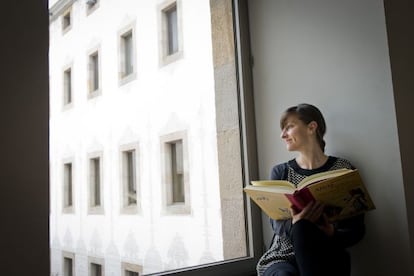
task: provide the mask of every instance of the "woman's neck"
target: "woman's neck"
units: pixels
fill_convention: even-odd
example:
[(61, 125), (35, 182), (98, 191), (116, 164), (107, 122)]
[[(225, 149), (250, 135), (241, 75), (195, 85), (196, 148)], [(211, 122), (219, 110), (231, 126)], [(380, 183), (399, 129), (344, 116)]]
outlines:
[(321, 167), (325, 164), (328, 159), (328, 157), (321, 149), (314, 151), (306, 153), (301, 152), (299, 156), (296, 159), (297, 164), (303, 169), (316, 169)]

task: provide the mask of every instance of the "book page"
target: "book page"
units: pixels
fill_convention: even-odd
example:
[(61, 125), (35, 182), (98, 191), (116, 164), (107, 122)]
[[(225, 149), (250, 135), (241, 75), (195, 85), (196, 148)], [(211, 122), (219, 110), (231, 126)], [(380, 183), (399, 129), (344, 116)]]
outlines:
[(276, 220), (282, 220), (287, 219), (291, 217), (290, 210), (291, 203), (283, 193), (279, 193), (267, 192), (255, 190), (250, 190), (245, 188), (244, 190), (249, 197), (270, 217)]
[(333, 170), (315, 174), (307, 177), (300, 182), (297, 187), (300, 189), (308, 185), (327, 179), (339, 176), (353, 171), (353, 170), (344, 168), (344, 169)]

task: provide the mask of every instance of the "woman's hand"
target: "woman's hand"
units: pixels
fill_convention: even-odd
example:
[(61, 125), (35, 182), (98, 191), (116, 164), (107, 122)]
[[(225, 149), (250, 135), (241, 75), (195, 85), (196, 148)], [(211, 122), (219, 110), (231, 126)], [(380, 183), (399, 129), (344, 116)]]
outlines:
[(324, 209), (324, 205), (319, 202), (310, 202), (302, 211), (298, 211), (293, 205), (291, 208), (292, 220), (292, 224), (293, 224), (302, 219), (305, 219), (317, 225), (323, 232), (329, 236), (332, 236), (334, 233), (334, 228), (332, 224), (328, 222), (326, 215), (323, 213)]

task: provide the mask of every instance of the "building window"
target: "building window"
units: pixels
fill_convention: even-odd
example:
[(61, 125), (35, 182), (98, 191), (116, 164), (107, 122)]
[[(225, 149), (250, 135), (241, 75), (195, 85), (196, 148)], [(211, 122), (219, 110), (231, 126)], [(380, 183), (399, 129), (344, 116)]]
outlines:
[(160, 6), (161, 14), (161, 25), (160, 32), (161, 48), (160, 46), (161, 64), (164, 65), (170, 63), (182, 57), (182, 42), (181, 35), (182, 37), (181, 26), (181, 17), (180, 6), (178, 1), (167, 1)]
[(139, 187), (138, 168), (138, 146), (134, 144), (133, 145), (129, 145), (121, 147), (122, 169), (121, 177), (122, 185), (122, 209), (123, 213), (137, 213), (139, 204), (138, 205), (139, 192), (138, 185)]
[(88, 80), (89, 87), (88, 91), (89, 91), (88, 97), (91, 98), (96, 96), (100, 94), (100, 59), (99, 50), (94, 50), (89, 56), (88, 61), (89, 81)]
[(119, 54), (120, 52), (119, 65), (120, 70), (119, 74), (120, 80), (120, 84), (124, 84), (124, 83), (128, 82), (136, 77), (135, 60), (134, 29), (130, 27), (124, 31), (120, 34), (119, 45)]
[(142, 270), (143, 270), (142, 266), (134, 264), (129, 263), (125, 263), (123, 261), (121, 266), (122, 268), (122, 276), (138, 276), (142, 275)]
[(69, 66), (64, 72), (64, 84), (63, 82), (64, 90), (63, 88), (64, 92), (64, 106), (67, 106), (71, 104), (73, 99), (72, 98), (72, 70)]
[(103, 265), (100, 263), (90, 262), (89, 267), (89, 276), (103, 276)]
[(68, 9), (62, 16), (62, 32), (65, 33), (70, 30), (70, 29), (72, 25), (72, 16), (71, 9)]
[(99, 7), (99, 2), (101, 1), (97, 0), (86, 0), (86, 11), (87, 15), (91, 14), (93, 12)]
[(71, 162), (64, 164), (63, 173), (63, 184), (64, 182), (63, 189), (63, 202), (64, 212), (72, 212), (73, 210), (73, 167)]
[(168, 135), (161, 138), (162, 147), (163, 165), (164, 166), (163, 171), (164, 205), (166, 213), (170, 213), (174, 214), (179, 213), (190, 213), (189, 183), (188, 174), (189, 176), (188, 167), (188, 158), (185, 132), (180, 132)]
[(90, 157), (89, 162), (89, 209), (90, 213), (103, 213), (103, 204), (102, 173), (102, 159), (101, 155), (95, 155)]
[(74, 261), (75, 255), (74, 253), (64, 252), (62, 253), (63, 257), (63, 276), (73, 276), (74, 274), (74, 270), (75, 266)]

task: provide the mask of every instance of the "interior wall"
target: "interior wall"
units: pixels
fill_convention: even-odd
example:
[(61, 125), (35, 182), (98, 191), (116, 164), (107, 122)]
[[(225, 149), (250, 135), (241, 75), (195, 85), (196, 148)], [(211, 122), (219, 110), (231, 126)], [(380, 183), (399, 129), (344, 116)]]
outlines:
[(1, 225), (0, 229), (2, 258), (1, 275), (17, 275), (22, 268), (28, 269), (36, 275), (49, 275), (49, 248), (48, 225), (49, 206), (48, 187), (49, 182), (48, 165), (48, 16), (46, 1), (40, 0), (20, 2), (10, 1), (2, 1), (1, 8), (3, 12), (0, 18), (0, 29), (2, 44), (0, 54), (1, 85), (0, 116), (2, 128), (0, 138), (1, 152), (0, 156), (1, 192), (0, 209)]
[[(299, 1), (271, 0), (249, 0), (251, 45), (254, 64), (253, 71), (258, 147), (259, 171), (261, 179), (267, 179), (271, 169), (275, 164), (289, 160), (296, 155), (287, 152), (280, 138), (279, 116), (288, 107), (303, 102), (312, 103), (319, 107), (325, 116), (328, 128), (326, 137), (328, 154), (347, 158), (360, 170), (377, 208), (366, 215), (367, 233), (363, 241), (352, 248), (353, 275), (410, 275), (411, 264), (406, 204), (403, 181), (390, 63), (389, 59), (383, 2), (376, 0), (358, 1), (325, 0)], [(268, 245), (272, 235), (268, 220), (264, 217), (265, 241)]]

